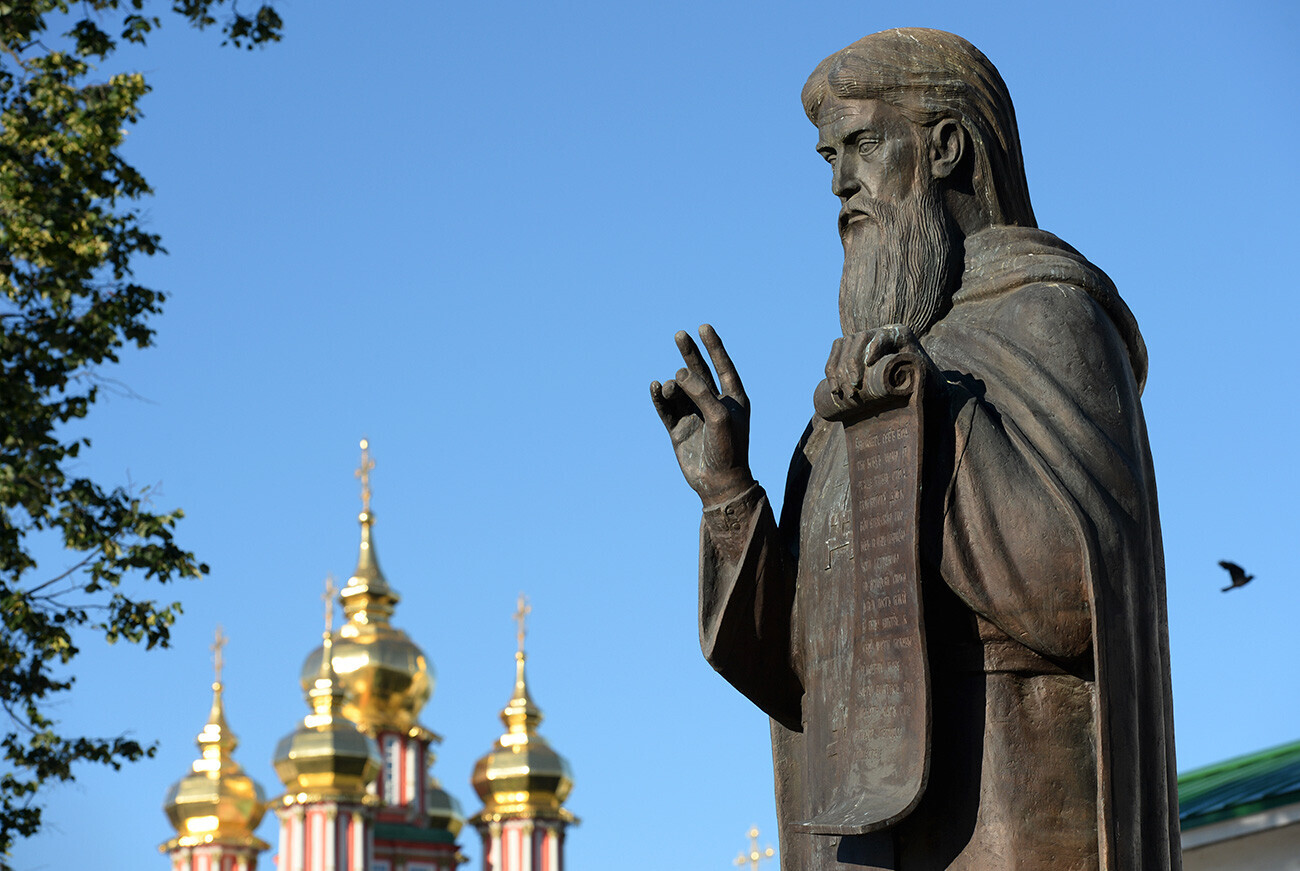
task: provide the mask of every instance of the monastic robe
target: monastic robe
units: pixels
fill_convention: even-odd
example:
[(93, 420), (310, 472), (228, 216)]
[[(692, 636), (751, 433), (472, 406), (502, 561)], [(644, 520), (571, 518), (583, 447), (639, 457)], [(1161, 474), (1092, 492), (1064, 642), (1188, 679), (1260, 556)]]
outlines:
[(725, 505), (706, 507), (701, 534), (700, 627), (703, 653), (721, 674), (771, 717), (783, 871), (847, 868), (1154, 871), (1180, 867), (1163, 563), (1151, 460), (1139, 398), (1146, 371), (1145, 349), (1134, 319), (1106, 275), (1053, 235), (1033, 228), (993, 227), (965, 239), (965, 270), (949, 310), (920, 340), (936, 371), (928, 402), (921, 493), (921, 572), (932, 712), (928, 783), (914, 811), (881, 832), (845, 837), (791, 833), (786, 827), (807, 818), (803, 759), (807, 678), (804, 653), (815, 633), (836, 632), (837, 614), (807, 613), (799, 592), (813, 581), (853, 584), (850, 549), (836, 547), (835, 508), (846, 498), (848, 469), (843, 426), (815, 418), (794, 453), (779, 525), (759, 486)]

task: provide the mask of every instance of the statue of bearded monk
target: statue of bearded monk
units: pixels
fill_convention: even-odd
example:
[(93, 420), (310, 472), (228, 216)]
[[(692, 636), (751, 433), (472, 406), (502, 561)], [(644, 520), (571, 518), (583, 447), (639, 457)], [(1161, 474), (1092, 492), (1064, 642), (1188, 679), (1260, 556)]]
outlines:
[(784, 871), (873, 868), (1050, 871), (1152, 871), (1180, 868), (1163, 566), (1152, 464), (1140, 402), (1147, 354), (1135, 320), (1108, 277), (1065, 242), (1035, 227), (1010, 97), (995, 67), (966, 40), (937, 30), (897, 29), (868, 36), (818, 64), (801, 94), (841, 206), (838, 225), (846, 256), (838, 299), (842, 336), (833, 341), (823, 380), (813, 392), (814, 415), (793, 455), (779, 521), (748, 465), (749, 405), (740, 377), (713, 328), (699, 330), (718, 379), (686, 332), (675, 337), (686, 367), (650, 391), (686, 478), (703, 502), (700, 548), (700, 637), (706, 659), (770, 718)]

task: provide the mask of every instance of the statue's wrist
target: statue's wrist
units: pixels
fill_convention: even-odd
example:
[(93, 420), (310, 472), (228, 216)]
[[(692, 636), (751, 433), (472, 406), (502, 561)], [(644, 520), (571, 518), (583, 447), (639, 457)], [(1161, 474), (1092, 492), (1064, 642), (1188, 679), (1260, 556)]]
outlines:
[(737, 475), (734, 480), (708, 492), (699, 494), (705, 510), (725, 505), (737, 499), (759, 485), (746, 469), (743, 474)]
[(749, 519), (760, 504), (766, 494), (756, 481), (751, 480), (745, 488), (726, 496), (706, 502), (703, 507), (704, 520), (708, 526), (718, 531), (732, 531), (748, 526)]

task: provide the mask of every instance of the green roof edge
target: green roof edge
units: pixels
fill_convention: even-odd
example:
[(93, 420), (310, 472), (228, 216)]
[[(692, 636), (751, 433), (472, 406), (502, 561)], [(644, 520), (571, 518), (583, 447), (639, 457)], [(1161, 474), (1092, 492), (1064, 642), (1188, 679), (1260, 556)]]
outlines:
[[(1233, 772), (1252, 767), (1277, 759), (1300, 756), (1300, 740), (1235, 757), (1185, 772), (1178, 777), (1180, 804), (1184, 801), (1198, 799), (1222, 785), (1219, 781)], [(1195, 828), (1230, 819), (1243, 817), (1300, 801), (1300, 790), (1291, 790), (1252, 801), (1202, 813), (1193, 813), (1179, 817), (1182, 829)]]
[(1300, 740), (1231, 758), (1179, 774), (1177, 779), (1180, 787), (1185, 783), (1189, 783), (1203, 779), (1213, 775), (1265, 760), (1271, 757), (1287, 755), (1293, 753), (1300, 754)]

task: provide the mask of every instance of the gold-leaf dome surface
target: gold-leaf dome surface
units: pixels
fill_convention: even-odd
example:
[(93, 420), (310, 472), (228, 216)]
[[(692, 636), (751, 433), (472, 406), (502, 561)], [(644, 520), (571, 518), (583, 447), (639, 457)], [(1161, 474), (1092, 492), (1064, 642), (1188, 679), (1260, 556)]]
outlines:
[(191, 772), (173, 784), (166, 794), (164, 808), (177, 836), (160, 846), (162, 850), (216, 843), (265, 849), (269, 846), (253, 834), (265, 812), (265, 796), (260, 785), (245, 773), (231, 755), (239, 743), (225, 721), (221, 682), (213, 683), (214, 698), (209, 718), (196, 740), (202, 755), (192, 764)]
[[(342, 713), (372, 735), (380, 731), (409, 732), (423, 730), (418, 721), (419, 713), (432, 695), (436, 673), (421, 649), (403, 631), (391, 625), (390, 618), (400, 597), (388, 584), (379, 566), (372, 539), (373, 514), (366, 509), (360, 513), (361, 541), (357, 568), (339, 595), (347, 620), (333, 639), (333, 667), (346, 698)], [(319, 666), (321, 649), (317, 648), (305, 660), (302, 671), (302, 683), (307, 688)]]
[(512, 698), (500, 714), (506, 730), (489, 753), (478, 760), (471, 779), (473, 787), (485, 805), (475, 820), (492, 821), (511, 818), (554, 819), (576, 822), (576, 818), (563, 805), (573, 786), (573, 778), (568, 762), (536, 731), (544, 716), (530, 696), (525, 675), (525, 655), (522, 649), (516, 653), (516, 678)]
[(316, 677), (307, 694), (312, 711), (297, 729), (278, 743), (272, 763), (285, 788), (284, 803), (326, 800), (375, 801), (367, 790), (380, 771), (381, 759), (377, 743), (344, 714), (344, 697), (331, 665), (331, 645), (327, 635), (320, 658)]
[[(344, 713), (371, 736), (386, 731), (431, 735), (418, 724), (419, 713), (432, 695), (436, 673), (420, 648), (402, 631), (389, 622), (400, 597), (383, 576), (373, 544), (370, 474), (374, 467), (367, 440), (361, 440), (361, 463), (355, 474), (361, 481), (362, 509), (358, 517), (362, 529), (357, 568), (339, 596), (347, 621), (334, 638), (333, 666), (346, 695)], [(301, 677), (305, 689), (313, 679), (320, 655), (319, 647), (305, 659)]]

